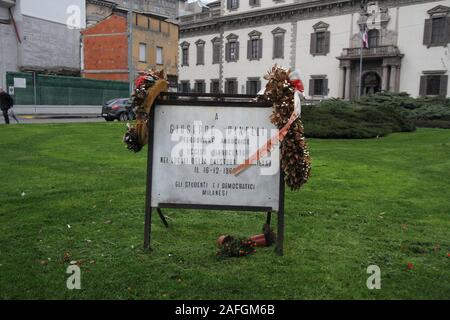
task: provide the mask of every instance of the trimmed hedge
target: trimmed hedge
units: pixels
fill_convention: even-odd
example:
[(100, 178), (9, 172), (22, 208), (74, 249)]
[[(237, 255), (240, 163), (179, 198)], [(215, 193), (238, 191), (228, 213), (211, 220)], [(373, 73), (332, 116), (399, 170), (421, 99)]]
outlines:
[(383, 92), (368, 97), (364, 97), (356, 103), (361, 105), (372, 106), (389, 106), (396, 109), (406, 117), (414, 122), (417, 126), (428, 127), (450, 128), (450, 99), (442, 97), (430, 97), (412, 98), (406, 93), (397, 93)]
[(413, 123), (393, 108), (383, 106), (371, 107), (362, 107), (351, 103), (338, 100), (323, 101), (319, 106), (308, 106), (303, 109), (302, 118), (304, 122), (306, 136), (316, 138), (330, 138), (357, 139), (381, 137), (385, 136), (393, 132), (401, 132), (414, 131), (415, 127)]
[(425, 127), (450, 128), (450, 99), (441, 97), (412, 98), (406, 93), (397, 93), (383, 92), (363, 97), (359, 100), (351, 102), (336, 99), (326, 100), (315, 106), (304, 106), (302, 117), (304, 122), (306, 137), (323, 138), (367, 138), (382, 137), (394, 132), (408, 132), (416, 130), (416, 126)]

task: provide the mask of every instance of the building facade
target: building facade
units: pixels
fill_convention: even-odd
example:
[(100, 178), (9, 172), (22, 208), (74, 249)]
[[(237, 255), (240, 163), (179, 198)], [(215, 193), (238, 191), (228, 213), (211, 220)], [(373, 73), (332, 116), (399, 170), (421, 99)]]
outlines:
[[(126, 11), (115, 9), (109, 16), (97, 23), (88, 27), (82, 32), (83, 62), (83, 68), (82, 73), (84, 77), (92, 79), (129, 81), (128, 50), (128, 24)], [(134, 76), (137, 72), (152, 69), (164, 69), (170, 81), (176, 86), (178, 70), (177, 66), (178, 42), (178, 36), (179, 30), (178, 25), (167, 21), (162, 17), (134, 12), (132, 19), (133, 23), (132, 48), (132, 63)]]
[[(211, 2), (202, 12), (180, 17), (179, 89), (185, 91), (239, 93), (255, 94), (265, 83), (263, 76), (272, 65), (276, 64), (301, 71), (305, 85), (305, 93), (308, 98), (317, 100), (331, 98), (354, 99), (360, 94), (364, 95), (381, 91), (406, 92), (414, 96), (436, 95), (449, 96), (448, 69), (450, 65), (450, 1), (412, 0), (347, 1), (339, 0), (310, 1), (306, 0), (223, 0)], [(368, 48), (361, 49), (361, 27), (367, 32)]]
[[(185, 0), (130, 0), (134, 2), (132, 4), (133, 11), (140, 13), (155, 15), (169, 21), (174, 22), (176, 21), (180, 7), (184, 6)], [(123, 10), (128, 10), (130, 6), (129, 0), (86, 0), (86, 17), (88, 26), (92, 25), (111, 15), (114, 9)]]
[(24, 71), (47, 72), (62, 74), (80, 74), (80, 29), (84, 28), (85, 14), (85, 0), (62, 0), (57, 2), (51, 1), (17, 0), (0, 0), (0, 86), (6, 86), (6, 71)]

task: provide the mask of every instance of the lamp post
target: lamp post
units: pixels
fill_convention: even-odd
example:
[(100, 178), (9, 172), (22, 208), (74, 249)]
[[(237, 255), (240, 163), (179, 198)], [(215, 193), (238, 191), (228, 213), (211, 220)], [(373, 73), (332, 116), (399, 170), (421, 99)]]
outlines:
[(128, 0), (129, 4), (128, 15), (128, 60), (129, 82), (129, 87), (130, 97), (133, 92), (134, 71), (133, 64), (133, 39), (132, 35), (133, 31), (133, 4), (134, 0)]

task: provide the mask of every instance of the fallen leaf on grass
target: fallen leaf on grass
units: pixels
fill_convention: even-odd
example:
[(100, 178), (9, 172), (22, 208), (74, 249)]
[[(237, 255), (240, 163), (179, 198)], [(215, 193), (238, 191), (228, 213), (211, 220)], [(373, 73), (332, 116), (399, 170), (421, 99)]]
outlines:
[(65, 262), (69, 262), (71, 257), (70, 253), (66, 251), (65, 253), (64, 251), (63, 261)]
[(414, 269), (414, 267), (413, 263), (408, 263), (407, 265), (407, 269), (410, 270)]
[(108, 220), (103, 223), (107, 224), (111, 224), (113, 222), (110, 220)]

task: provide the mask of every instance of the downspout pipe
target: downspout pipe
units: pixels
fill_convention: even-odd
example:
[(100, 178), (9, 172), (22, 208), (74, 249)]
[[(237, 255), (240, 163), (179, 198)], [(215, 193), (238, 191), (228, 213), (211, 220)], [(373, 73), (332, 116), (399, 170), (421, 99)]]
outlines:
[(21, 44), (21, 40), (18, 30), (16, 22), (12, 13), (11, 8), (8, 8), (9, 13), (11, 20), (12, 21), (15, 32), (17, 38), (17, 42), (18, 40), (19, 44)]

